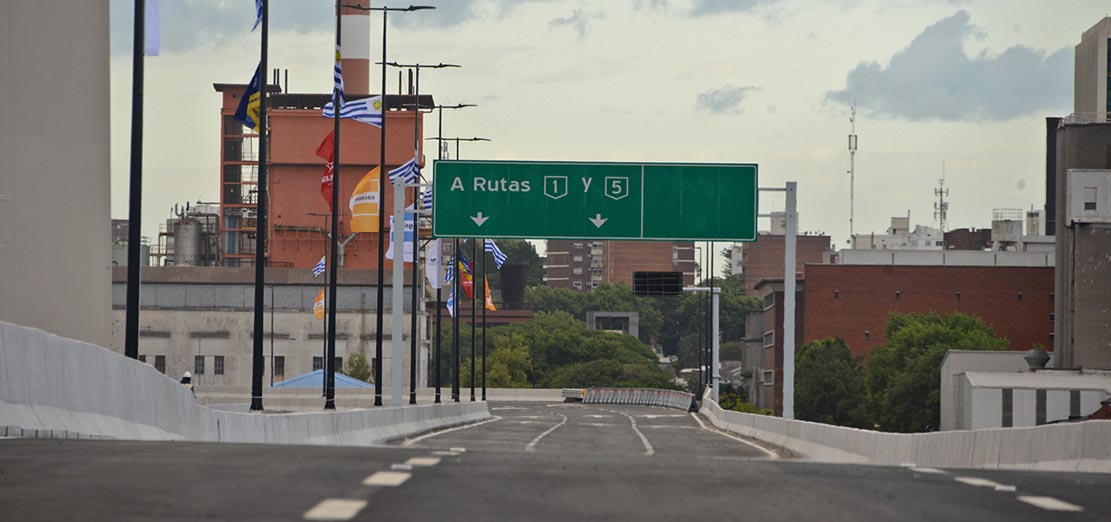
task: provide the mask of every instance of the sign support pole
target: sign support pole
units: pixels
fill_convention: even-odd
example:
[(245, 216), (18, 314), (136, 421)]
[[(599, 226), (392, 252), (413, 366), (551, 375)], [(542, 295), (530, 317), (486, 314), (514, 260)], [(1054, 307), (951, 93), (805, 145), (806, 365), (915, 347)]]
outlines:
[(393, 242), (394, 253), (392, 277), (391, 308), (390, 312), (392, 321), (391, 346), (390, 383), (391, 391), (391, 406), (399, 408), (402, 404), (403, 382), (403, 366), (404, 294), (404, 218), (405, 184), (398, 179), (399, 183), (394, 183)]
[(796, 247), (798, 220), (796, 205), (796, 194), (797, 182), (786, 182), (786, 222), (784, 284), (784, 318), (783, 397), (783, 419), (794, 419), (795, 350), (796, 342), (795, 336), (796, 302)]

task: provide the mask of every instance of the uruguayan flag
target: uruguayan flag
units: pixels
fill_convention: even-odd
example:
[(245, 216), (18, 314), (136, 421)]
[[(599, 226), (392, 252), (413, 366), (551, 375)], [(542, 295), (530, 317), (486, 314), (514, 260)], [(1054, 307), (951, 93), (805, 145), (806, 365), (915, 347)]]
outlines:
[(494, 241), (486, 238), (485, 243), (484, 250), (493, 254), (494, 261), (498, 269), (501, 269), (507, 257), (498, 247)]
[(337, 43), (336, 48), (334, 67), (334, 93), (338, 99), (341, 110), (341, 117), (343, 117), (342, 111), (346, 104), (344, 93), (344, 88), (342, 72), (341, 50), (341, 46)]
[(313, 267), (313, 274), (315, 278), (325, 272), (326, 269), (325, 256), (322, 256), (318, 263)]
[(416, 157), (410, 160), (395, 169), (389, 171), (389, 178), (392, 183), (397, 184), (398, 182), (409, 184), (415, 183), (419, 176), (419, 168)]
[(423, 193), (422, 204), (422, 210), (431, 210), (433, 202), (432, 189), (430, 188), (426, 188)]
[(450, 291), (448, 299), (446, 303), (450, 316), (454, 317), (454, 313), (455, 309), (454, 305), (455, 303), (455, 296), (454, 285)]
[[(381, 127), (382, 123), (382, 96), (357, 100), (350, 102), (344, 102), (341, 95), (341, 103), (340, 118), (350, 118), (360, 122)], [(325, 118), (334, 118), (333, 105), (330, 101), (323, 108), (322, 113)]]
[(444, 281), (446, 283), (451, 283), (454, 278), (454, 274), (455, 270), (454, 263), (449, 264), (445, 272)]
[(262, 21), (263, 15), (263, 0), (255, 0), (256, 6), (256, 19), (254, 24), (251, 30), (252, 32), (259, 26)]

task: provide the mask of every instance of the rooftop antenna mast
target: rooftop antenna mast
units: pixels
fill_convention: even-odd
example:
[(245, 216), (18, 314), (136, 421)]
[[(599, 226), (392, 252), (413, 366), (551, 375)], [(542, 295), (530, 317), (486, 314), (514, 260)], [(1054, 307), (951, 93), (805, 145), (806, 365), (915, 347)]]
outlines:
[(848, 141), (848, 147), (850, 154), (850, 167), (849, 171), (850, 177), (850, 242), (854, 234), (855, 200), (855, 154), (857, 150), (857, 136), (855, 132), (855, 99), (851, 108), (850, 120), (851, 130)]
[(942, 164), (942, 176), (939, 180), (938, 188), (933, 191), (938, 198), (938, 200), (934, 205), (935, 210), (934, 217), (939, 223), (939, 227), (944, 233), (946, 230), (947, 212), (949, 203), (946, 200), (949, 194), (949, 189), (945, 189), (945, 162), (943, 159)]

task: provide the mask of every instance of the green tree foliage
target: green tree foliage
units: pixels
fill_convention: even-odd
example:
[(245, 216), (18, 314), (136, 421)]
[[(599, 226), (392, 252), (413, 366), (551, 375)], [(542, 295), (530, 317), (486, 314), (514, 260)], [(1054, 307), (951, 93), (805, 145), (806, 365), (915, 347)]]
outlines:
[(859, 428), (872, 428), (873, 424), (868, 416), (866, 384), (864, 372), (843, 340), (828, 338), (814, 341), (803, 346), (798, 352), (796, 366), (795, 410), (798, 419)]
[(748, 402), (748, 396), (747, 391), (742, 388), (720, 385), (719, 388), (719, 406), (724, 409), (746, 413), (765, 415), (772, 415), (772, 411), (768, 409), (761, 409)]
[[(519, 334), (502, 332), (493, 336), (493, 350), (487, 354), (487, 387), (492, 388), (527, 388), (532, 387), (527, 376), (532, 370), (531, 357), (528, 350), (526, 339)], [(469, 357), (464, 358), (463, 370), (461, 374), (462, 387), (470, 387), (470, 366)], [(477, 384), (481, 384), (481, 359), (476, 366), (479, 377)]]
[(886, 343), (871, 353), (867, 363), (867, 383), (871, 398), (873, 414), (880, 430), (898, 432), (919, 432), (936, 430), (939, 424), (940, 382), (939, 372), (942, 359), (947, 350), (1005, 350), (1009, 344), (1006, 340), (996, 337), (990, 326), (978, 317), (957, 313), (942, 316), (934, 312), (905, 314), (892, 313), (885, 330)]
[[(498, 248), (506, 255), (506, 263), (516, 265), (527, 265), (525, 281), (526, 288), (542, 286), (544, 282), (544, 259), (538, 255), (534, 246), (527, 241), (519, 240), (497, 240)], [(492, 254), (486, 253), (487, 275), (492, 289), (502, 289), (501, 275), (494, 263)], [(468, 249), (467, 253), (468, 257), (470, 253)]]
[[(681, 296), (658, 298), (643, 298), (652, 302), (661, 313), (663, 320), (660, 339), (665, 354), (678, 354), (683, 360), (682, 351), (684, 346), (680, 343), (684, 336), (695, 334), (701, 329), (705, 338), (707, 323), (710, 319), (711, 309), (707, 293), (687, 293)], [(743, 294), (743, 284), (739, 275), (724, 278), (714, 278), (714, 286), (722, 289), (719, 298), (719, 320), (721, 331), (721, 342), (742, 341), (745, 336), (745, 319), (748, 312), (762, 309), (764, 303), (757, 297)], [(705, 282), (700, 286), (708, 286), (709, 282)], [(691, 367), (684, 363), (681, 367)]]
[(612, 285), (603, 284), (589, 292), (582, 292), (544, 286), (531, 287), (526, 290), (526, 302), (532, 305), (535, 312), (549, 312), (562, 311), (581, 321), (586, 321), (586, 311), (639, 312), (639, 338), (646, 342), (659, 335), (663, 322), (662, 313), (646, 300), (635, 297), (630, 287), (624, 284)]
[(372, 373), (371, 368), (367, 359), (362, 353), (356, 352), (348, 357), (341, 372), (346, 376), (366, 382), (373, 382)]
[(588, 386), (633, 386), (667, 388), (675, 388), (670, 374), (659, 369), (656, 355), (648, 346), (633, 337), (621, 334), (587, 329), (585, 325), (564, 311), (539, 313), (530, 321), (499, 327), (496, 336), (506, 336), (505, 345), (522, 345), (527, 347), (531, 368), (526, 371), (529, 383), (534, 387), (554, 388)]

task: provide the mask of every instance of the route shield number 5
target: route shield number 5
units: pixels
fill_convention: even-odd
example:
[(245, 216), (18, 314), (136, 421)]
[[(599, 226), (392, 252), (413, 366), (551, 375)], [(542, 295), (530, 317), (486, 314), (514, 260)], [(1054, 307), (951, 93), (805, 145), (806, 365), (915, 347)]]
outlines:
[(625, 198), (629, 195), (629, 177), (605, 177), (605, 195), (611, 199), (618, 200)]

